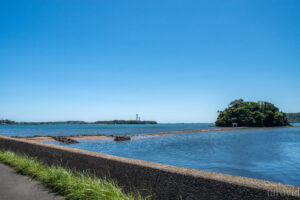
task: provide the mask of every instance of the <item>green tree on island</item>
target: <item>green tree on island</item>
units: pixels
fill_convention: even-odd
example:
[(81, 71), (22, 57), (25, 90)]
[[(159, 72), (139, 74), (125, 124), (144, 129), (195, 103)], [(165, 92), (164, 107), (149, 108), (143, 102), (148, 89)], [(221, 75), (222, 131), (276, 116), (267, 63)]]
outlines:
[(275, 106), (271, 103), (267, 102), (255, 102), (245, 101), (241, 98), (230, 103), (228, 108), (223, 111), (218, 111), (219, 115), (215, 123), (216, 126), (227, 127), (232, 126), (233, 123), (237, 123), (239, 125), (237, 126), (258, 127), (286, 126), (289, 125), (286, 114), (282, 112)]

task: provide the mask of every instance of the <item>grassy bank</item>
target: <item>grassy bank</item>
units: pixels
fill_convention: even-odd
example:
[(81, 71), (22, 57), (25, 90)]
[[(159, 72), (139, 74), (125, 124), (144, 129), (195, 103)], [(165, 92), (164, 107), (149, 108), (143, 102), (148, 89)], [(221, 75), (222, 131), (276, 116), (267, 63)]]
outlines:
[(50, 166), (45, 164), (41, 162), (23, 155), (16, 154), (12, 152), (6, 151), (0, 151), (0, 161), (14, 168), (18, 172), (24, 175), (28, 175), (39, 181), (49, 188), (68, 199), (73, 200), (130, 200), (137, 199), (142, 200), (143, 198), (139, 195), (129, 195), (124, 193), (121, 188), (118, 187), (113, 183), (107, 180), (97, 178), (84, 173), (76, 173), (70, 170), (68, 170), (59, 166)]

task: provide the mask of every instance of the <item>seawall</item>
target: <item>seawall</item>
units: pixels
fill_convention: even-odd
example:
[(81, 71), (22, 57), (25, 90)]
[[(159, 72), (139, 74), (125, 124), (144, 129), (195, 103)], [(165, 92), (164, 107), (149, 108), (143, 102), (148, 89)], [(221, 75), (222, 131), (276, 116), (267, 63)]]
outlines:
[(260, 180), (222, 174), (190, 169), (131, 159), (93, 152), (70, 148), (49, 144), (45, 144), (32, 141), (27, 141), (23, 139), (18, 139), (0, 136), (0, 150), (9, 150), (29, 155), (50, 164), (58, 164), (79, 171), (89, 171), (100, 177), (106, 177), (114, 180), (127, 191), (139, 191), (144, 194), (153, 194), (153, 199), (171, 199), (204, 200), (213, 199), (217, 200), (222, 199), (234, 199), (238, 200), (245, 199), (300, 199), (300, 187), (297, 187), (283, 184)]

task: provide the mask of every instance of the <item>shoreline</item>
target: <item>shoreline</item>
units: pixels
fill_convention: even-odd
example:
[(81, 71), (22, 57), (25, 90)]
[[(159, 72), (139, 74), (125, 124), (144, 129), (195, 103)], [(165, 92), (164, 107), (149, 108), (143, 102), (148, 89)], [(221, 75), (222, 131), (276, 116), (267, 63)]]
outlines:
[[(224, 127), (226, 128), (210, 129), (192, 130), (178, 131), (168, 132), (154, 133), (146, 134), (138, 136), (139, 135), (130, 136), (129, 135), (130, 139), (142, 139), (147, 137), (148, 136), (158, 136), (178, 134), (194, 133), (217, 132), (240, 129), (250, 129), (250, 127), (234, 127), (236, 128), (228, 127)], [(105, 140), (109, 139), (113, 139), (119, 136), (99, 134), (92, 135), (94, 134), (85, 134), (81, 135), (60, 136), (58, 136), (72, 139), (73, 140), (80, 140), (85, 139), (83, 140), (96, 139), (101, 139)], [(58, 142), (53, 137), (48, 135), (44, 136), (40, 135), (37, 135), (33, 136), (24, 136), (26, 137), (18, 136), (12, 136), (12, 138), (30, 140), (28, 141), (45, 142), (50, 142), (48, 141)], [(120, 136), (123, 137), (127, 137), (125, 136)]]
[(229, 128), (225, 127), (227, 128), (210, 129), (193, 130), (180, 131), (168, 132), (157, 133), (145, 134), (146, 135), (163, 135), (180, 134), (190, 133), (203, 132), (215, 132), (224, 131), (238, 129), (246, 129), (246, 127), (239, 127), (235, 128), (229, 127), (231, 128), (227, 127)]
[(58, 124), (63, 125), (70, 124), (68, 125), (83, 124), (87, 124), (106, 125), (116, 125), (114, 124), (123, 125), (130, 124), (137, 125), (142, 124), (140, 125), (151, 124), (159, 124), (155, 121), (151, 120), (111, 120), (101, 121), (89, 122), (76, 120), (62, 121), (58, 121), (40, 122), (22, 122), (24, 121), (19, 122), (11, 120), (0, 120), (0, 125), (56, 125)]
[[(44, 142), (60, 142), (54, 138), (56, 137), (62, 137), (77, 141), (78, 140), (90, 140), (94, 139), (107, 140), (113, 140), (117, 137), (128, 137), (131, 139), (130, 140), (147, 138), (147, 136), (155, 136), (174, 135), (179, 134), (196, 133), (217, 132), (245, 129), (250, 129), (271, 128), (283, 128), (281, 127), (219, 127), (221, 128), (210, 129), (192, 130), (174, 131), (168, 132), (152, 133), (140, 135), (126, 136), (111, 135), (97, 134), (84, 134), (80, 135), (60, 136), (43, 135), (25, 136), (10, 136), (13, 138), (20, 139), (24, 139), (29, 141)], [(300, 127), (300, 126), (287, 126), (290, 127)]]

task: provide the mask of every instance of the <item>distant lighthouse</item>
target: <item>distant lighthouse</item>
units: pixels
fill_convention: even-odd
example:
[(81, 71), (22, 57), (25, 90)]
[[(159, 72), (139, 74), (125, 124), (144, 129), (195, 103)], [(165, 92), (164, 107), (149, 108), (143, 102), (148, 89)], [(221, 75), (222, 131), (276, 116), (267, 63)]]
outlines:
[(137, 113), (136, 116), (136, 121), (140, 121), (140, 117)]

